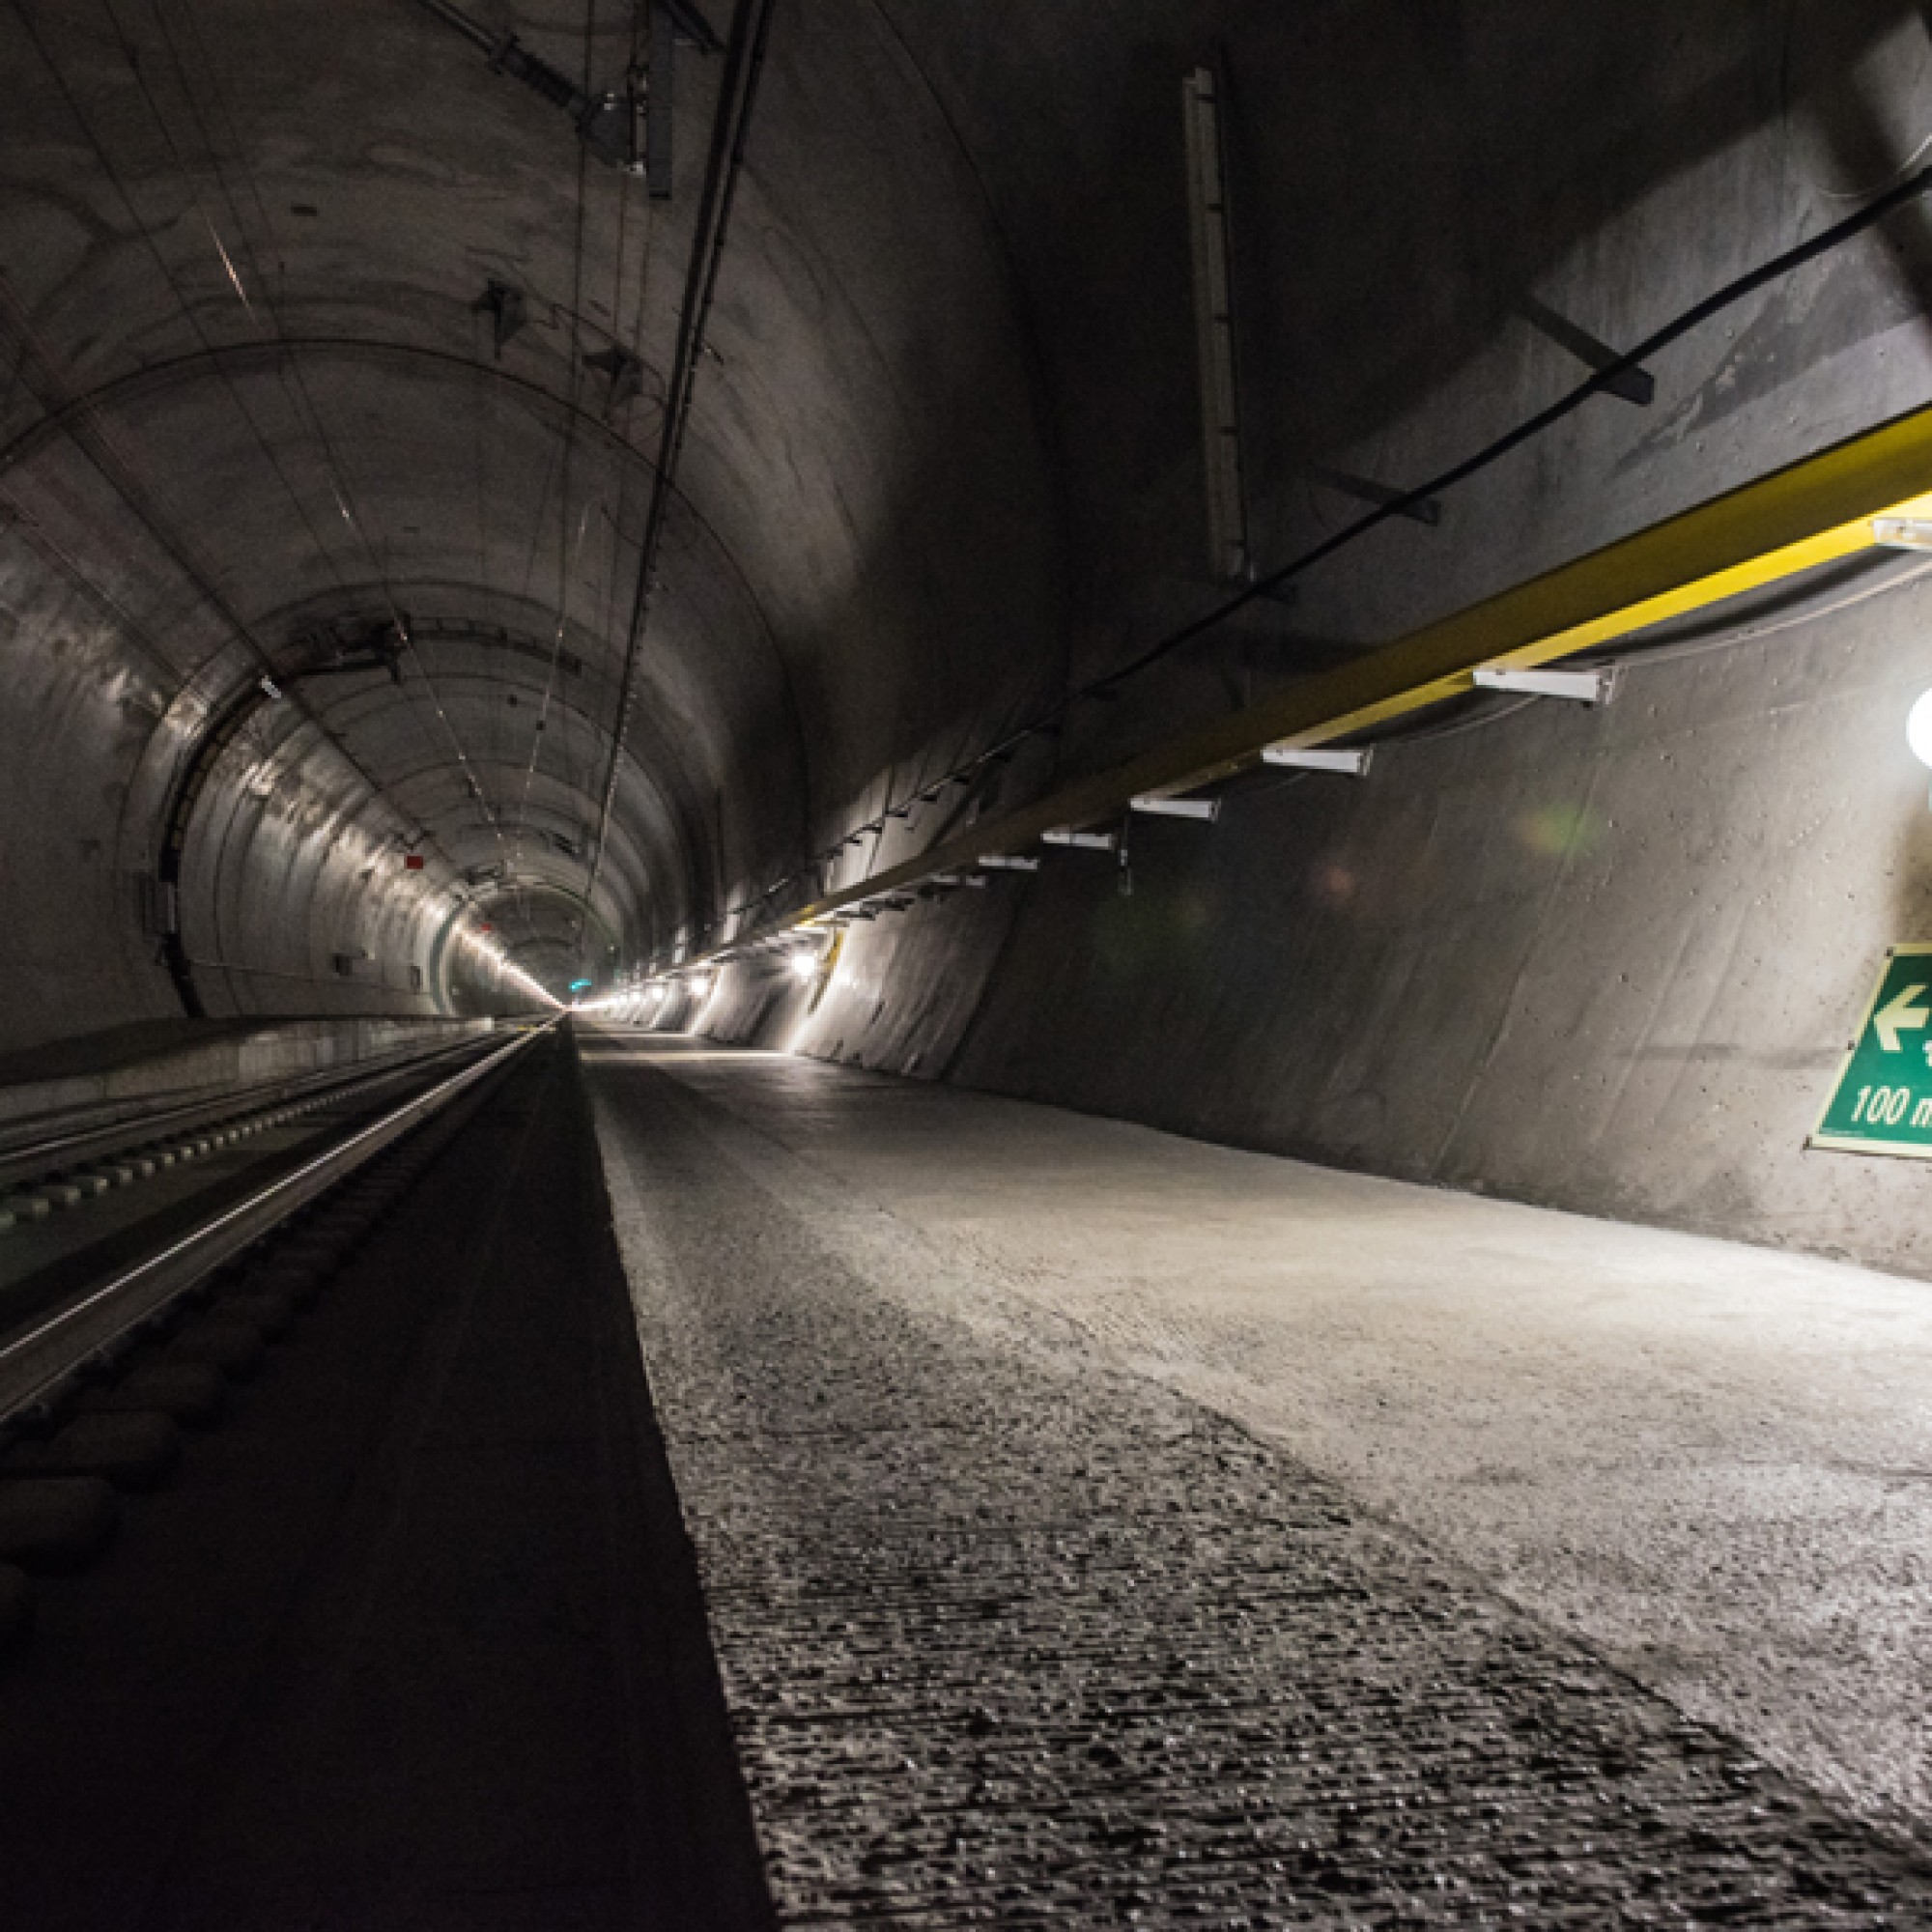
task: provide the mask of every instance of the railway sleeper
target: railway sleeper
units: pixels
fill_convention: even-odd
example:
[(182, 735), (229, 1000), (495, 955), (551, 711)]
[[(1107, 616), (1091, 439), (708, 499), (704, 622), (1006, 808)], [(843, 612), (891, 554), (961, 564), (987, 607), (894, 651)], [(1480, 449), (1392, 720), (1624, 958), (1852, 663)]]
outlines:
[(89, 1476), (43, 1478), (0, 1476), (0, 1562), (36, 1574), (67, 1574), (82, 1568), (112, 1537), (120, 1521), (120, 1500), (113, 1487), (102, 1478)]

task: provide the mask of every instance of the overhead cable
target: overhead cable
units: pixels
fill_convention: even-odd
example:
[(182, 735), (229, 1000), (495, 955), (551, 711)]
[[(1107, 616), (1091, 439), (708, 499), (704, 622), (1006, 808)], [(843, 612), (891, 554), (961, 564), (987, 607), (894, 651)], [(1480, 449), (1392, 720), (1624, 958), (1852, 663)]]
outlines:
[(1412, 514), (1421, 504), (1469, 480), (1571, 416), (1596, 396), (1611, 393), (1648, 361), (1745, 299), (1839, 248), (1932, 190), (1932, 165), (1917, 171), (1856, 212), (1731, 281), (1667, 322), (1626, 353), (1605, 361), (1574, 388), (1470, 455), (1418, 485), (1393, 494), (1362, 515), (1157, 640), (1128, 662), (1069, 690), (1035, 718), (1014, 728), (931, 783), (839, 838), (760, 894), (753, 904), (770, 900), (834, 858), (852, 838), (877, 831), (938, 785), (973, 779), (1034, 738), (1060, 732), (1077, 703), (1109, 696), (1176, 653), (1216, 631), (1236, 615), (1395, 519)]
[(730, 38), (703, 194), (696, 229), (669, 378), (626, 640), (613, 736), (584, 895), (587, 903), (595, 890), (604, 858), (627, 733), (637, 696), (639, 668), (652, 603), (658, 558), (691, 412), (696, 382), (746, 151), (774, 10), (774, 0), (740, 0)]

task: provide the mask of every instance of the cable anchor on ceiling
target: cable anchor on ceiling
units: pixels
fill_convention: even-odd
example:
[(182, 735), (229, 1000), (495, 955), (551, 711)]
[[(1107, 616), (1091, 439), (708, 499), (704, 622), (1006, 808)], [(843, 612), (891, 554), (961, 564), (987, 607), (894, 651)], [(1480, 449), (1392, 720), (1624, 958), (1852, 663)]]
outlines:
[(527, 303), (524, 290), (493, 276), (487, 282), (483, 294), (470, 305), (472, 313), (488, 314), (492, 317), (495, 356), (500, 362), (505, 346), (527, 326)]
[(605, 413), (608, 418), (615, 415), (624, 406), (638, 397), (643, 389), (644, 363), (639, 357), (619, 344), (613, 343), (608, 349), (583, 356), (583, 366), (608, 377), (610, 385)]

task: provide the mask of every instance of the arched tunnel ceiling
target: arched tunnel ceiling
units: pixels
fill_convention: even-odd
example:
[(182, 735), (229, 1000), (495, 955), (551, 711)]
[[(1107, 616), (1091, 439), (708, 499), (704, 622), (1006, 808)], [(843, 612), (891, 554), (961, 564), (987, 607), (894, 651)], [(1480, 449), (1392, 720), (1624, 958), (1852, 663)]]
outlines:
[[(78, 8), (7, 5), (0, 39), (17, 104), (7, 145), (5, 330), (19, 358), (0, 435), (0, 482), (38, 540), (110, 603), (150, 669), (208, 715), (264, 671), (299, 692), (275, 783), (308, 784), (302, 759), (348, 753), (377, 791), (370, 824), (439, 862), (378, 886), (498, 870), (581, 898), (599, 829), (663, 415), (725, 57), (682, 49), (673, 197), (591, 157), (561, 112), (504, 77), (418, 0), (293, 9), (247, 0), (91, 0)], [(1058, 611), (1051, 487), (1014, 294), (978, 183), (876, 8), (779, 9), (661, 549), (591, 925), (632, 958), (693, 929), (759, 868), (791, 862), (892, 766), (1051, 663)], [(509, 7), (477, 0), (475, 15), (596, 88), (618, 85), (633, 53), (634, 9), (611, 0)], [(312, 675), (400, 622), (410, 637), (393, 677)], [(491, 284), (516, 290), (520, 326), (499, 337)]]
[[(696, 941), (720, 915), (1047, 697), (1217, 599), (1206, 570), (1178, 76), (1203, 57), (1224, 62), (1240, 125), (1231, 159), (1245, 314), (1256, 547), (1268, 555), (1342, 515), (1309, 465), (1413, 466), (1404, 414), (1510, 334), (1521, 302), (1634, 207), (1782, 121), (1797, 163), (1863, 154), (1847, 82), (1909, 15), (1903, 4), (1798, 5), (1786, 32), (1729, 33), (1723, 7), (1497, 10), (1344, 0), (1310, 7), (1151, 0), (938, 9), (896, 0), (775, 0), (675, 478), (658, 467), (727, 56), (681, 53), (671, 197), (591, 156), (560, 110), (492, 67), (430, 0), (0, 0), (9, 117), (0, 209), (0, 494), (14, 605), (51, 611), (82, 598), (71, 650), (122, 708), (99, 731), (152, 734), (117, 796), (121, 869), (148, 867), (192, 748), (266, 670), (288, 690), (213, 767), (183, 886), (215, 946), (263, 949), (242, 914), (250, 867), (297, 867), (287, 839), (323, 841), (327, 957), (355, 889), (394, 898), (389, 923), (422, 936), (482, 922), (483, 874), (518, 884), (499, 924), (566, 971), (556, 907), (579, 902), (579, 960), (601, 974)], [(469, 0), (467, 12), (598, 92), (621, 84), (649, 9), (623, 0)], [(1229, 665), (1210, 648), (1066, 735), (1062, 764), (1225, 696)], [(1229, 633), (1277, 672), (1363, 639), (1290, 628), (1265, 611)], [(631, 713), (615, 750), (642, 543), (659, 483), (668, 493)], [(1745, 167), (1731, 184), (1742, 251), (1784, 187)], [(313, 674), (402, 627), (397, 673)], [(1546, 343), (1510, 371), (1526, 403), (1570, 376)], [(1844, 338), (1885, 324), (1862, 270), (1844, 278)], [(242, 808), (267, 789), (328, 802), (285, 812), (277, 843)], [(720, 34), (752, 33), (767, 7), (705, 0)], [(586, 920), (581, 915), (614, 756), (613, 811)], [(1654, 319), (1627, 287), (1629, 313), (1596, 319), (1626, 333)], [(1693, 294), (1732, 263), (1720, 236)]]

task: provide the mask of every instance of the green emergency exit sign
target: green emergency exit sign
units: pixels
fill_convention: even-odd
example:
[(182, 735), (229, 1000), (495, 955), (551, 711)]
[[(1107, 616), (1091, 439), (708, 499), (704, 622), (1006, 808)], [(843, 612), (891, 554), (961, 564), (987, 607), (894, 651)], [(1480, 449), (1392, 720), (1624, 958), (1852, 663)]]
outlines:
[(1932, 945), (1903, 945), (1892, 948), (1826, 1111), (1808, 1145), (1815, 1148), (1932, 1158)]

